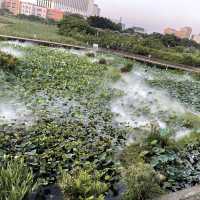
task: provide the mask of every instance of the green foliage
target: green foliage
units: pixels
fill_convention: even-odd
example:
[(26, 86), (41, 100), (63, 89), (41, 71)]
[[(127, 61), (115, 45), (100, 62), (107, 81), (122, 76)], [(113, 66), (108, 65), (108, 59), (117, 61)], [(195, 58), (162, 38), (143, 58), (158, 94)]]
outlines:
[(32, 171), (28, 168), (26, 166), (23, 159), (13, 159), (9, 161), (6, 161), (0, 168), (0, 199), (3, 200), (23, 200), (26, 195), (30, 192), (31, 192), (34, 187), (35, 184), (34, 184)]
[(128, 168), (125, 172), (126, 194), (125, 192), (123, 199), (126, 200), (144, 200), (154, 198), (162, 193), (162, 191), (157, 181), (156, 176), (156, 172), (152, 169), (150, 165), (141, 163), (139, 163), (128, 167)]
[(128, 63), (123, 67), (121, 68), (121, 72), (124, 73), (126, 73), (132, 71), (133, 67), (133, 63)]
[(86, 52), (86, 56), (94, 58), (95, 57), (95, 53), (91, 52), (88, 52), (87, 54)]
[(13, 14), (7, 9), (3, 9), (5, 8), (1, 9), (0, 10), (0, 15), (5, 16)]
[(57, 23), (57, 22), (51, 19), (44, 19), (44, 18), (33, 15), (28, 15), (21, 14), (17, 15), (17, 19), (18, 18), (22, 20), (25, 20), (23, 19), (28, 20), (35, 22), (38, 22), (47, 24), (56, 25)]
[(13, 57), (13, 56), (6, 54), (2, 52), (0, 52), (0, 69), (3, 69), (5, 71), (15, 72), (16, 70), (16, 66), (18, 63), (18, 59)]
[(86, 20), (80, 17), (74, 16), (75, 15), (71, 15), (69, 16), (65, 16), (63, 20), (60, 21), (58, 25), (60, 34), (65, 35), (70, 35), (68, 34), (74, 35), (72, 34), (78, 32), (76, 33), (88, 34), (92, 35), (96, 34), (96, 30), (90, 26)]
[(200, 116), (197, 115), (193, 113), (189, 112), (187, 113), (185, 113), (182, 117), (183, 123), (185, 127), (190, 128), (196, 129), (200, 129)]
[(61, 188), (62, 189), (66, 199), (73, 200), (104, 200), (104, 195), (108, 190), (108, 186), (100, 181), (100, 177), (101, 177), (98, 173), (98, 172), (93, 173), (83, 170), (77, 170), (71, 175), (63, 171), (61, 172), (61, 176), (59, 180), (58, 179), (58, 183)]
[(100, 58), (99, 63), (99, 64), (104, 65), (108, 64), (107, 63), (107, 62), (105, 58)]
[(57, 26), (51, 24), (42, 23), (39, 21), (32, 21), (28, 19), (19, 19), (18, 17), (10, 16), (9, 17), (3, 16), (0, 15), (0, 26), (1, 24), (0, 34), (5, 35), (11, 35), (19, 37), (35, 39), (47, 40), (57, 42), (59, 42), (71, 44), (80, 44), (83, 42), (79, 42), (71, 37), (68, 37), (60, 35)]
[(114, 82), (118, 81), (121, 77), (121, 75), (120, 70), (114, 67), (110, 67), (107, 74), (108, 79), (114, 81)]
[[(9, 72), (7, 76), (11, 77), (12, 81), (2, 79), (2, 85), (6, 90), (0, 88), (2, 97), (10, 94), (12, 99), (17, 98), (24, 102), (31, 114), (27, 117), (20, 113), (20, 119), (1, 123), (0, 120), (0, 129), (5, 131), (0, 132), (0, 150), (6, 155), (21, 155), (25, 157), (28, 166), (32, 168), (35, 176), (41, 179), (47, 184), (52, 184), (57, 182), (60, 167), (64, 170), (68, 170), (71, 175), (74, 168), (78, 168), (85, 169), (88, 165), (92, 165), (94, 172), (101, 175), (100, 182), (105, 183), (110, 189), (114, 183), (119, 182), (119, 172), (118, 167), (114, 161), (113, 162), (115, 150), (122, 142), (118, 138), (125, 138), (126, 132), (124, 129), (113, 125), (113, 115), (108, 105), (112, 97), (113, 91), (106, 83), (110, 80), (108, 66), (90, 62), (87, 57), (81, 57), (64, 52), (61, 50), (36, 46), (31, 46), (27, 47), (18, 47), (22, 52), (26, 52), (26, 56), (21, 58), (19, 66), (19, 71), (15, 76)], [(2, 154), (0, 154), (0, 162), (2, 158)], [(13, 106), (18, 103), (12, 102)]]
[(90, 25), (91, 26), (92, 26), (96, 28), (108, 29), (116, 31), (121, 31), (122, 29), (121, 24), (119, 24), (112, 22), (110, 19), (103, 17), (96, 16), (92, 16), (87, 19), (87, 20)]
[(194, 130), (190, 132), (191, 133), (186, 136), (182, 138), (177, 142), (178, 144), (181, 148), (185, 148), (188, 144), (199, 144), (200, 142), (200, 130)]
[[(168, 78), (163, 80), (161, 76), (165, 76), (163, 72), (157, 79), (150, 81), (148, 81), (150, 85), (156, 87), (167, 90), (172, 98), (176, 98), (177, 99), (182, 103), (187, 106), (191, 106), (195, 108), (196, 111), (200, 112), (200, 85), (198, 81), (193, 81), (182, 79), (184, 80), (178, 81)], [(198, 78), (198, 74), (194, 77)], [(190, 94), (188, 95), (185, 94)]]

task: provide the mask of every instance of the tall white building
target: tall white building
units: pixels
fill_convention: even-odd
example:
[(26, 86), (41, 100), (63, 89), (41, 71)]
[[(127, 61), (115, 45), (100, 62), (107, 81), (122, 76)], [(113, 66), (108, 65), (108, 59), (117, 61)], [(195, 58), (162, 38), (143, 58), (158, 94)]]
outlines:
[(94, 4), (94, 0), (37, 0), (37, 5), (51, 9), (57, 9), (67, 13), (74, 14), (79, 14), (86, 17), (100, 14), (100, 10), (96, 4)]

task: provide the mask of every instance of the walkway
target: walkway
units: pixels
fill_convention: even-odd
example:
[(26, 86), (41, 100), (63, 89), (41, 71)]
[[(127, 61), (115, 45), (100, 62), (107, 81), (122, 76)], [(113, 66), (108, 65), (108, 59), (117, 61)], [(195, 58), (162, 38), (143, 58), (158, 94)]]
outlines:
[(166, 195), (156, 200), (200, 200), (200, 186), (196, 186), (194, 187), (183, 190), (173, 193), (172, 193), (168, 195)]
[[(166, 69), (170, 68), (173, 69), (183, 70), (191, 72), (200, 73), (200, 65), (199, 68), (185, 65), (167, 63), (166, 61), (156, 60), (158, 59), (152, 59), (144, 56), (132, 54), (124, 52), (112, 50), (104, 49), (100, 49), (101, 52), (110, 53), (123, 57), (129, 59), (134, 60), (148, 64), (154, 65), (165, 68)], [(91, 50), (91, 48), (89, 48), (82, 46), (68, 44), (55, 42), (42, 40), (26, 38), (11, 36), (4, 35), (0, 35), (0, 38), (3, 38), (9, 40), (15, 40), (24, 42), (28, 42), (35, 43), (40, 45), (57, 47), (70, 48), (76, 49), (79, 50)]]

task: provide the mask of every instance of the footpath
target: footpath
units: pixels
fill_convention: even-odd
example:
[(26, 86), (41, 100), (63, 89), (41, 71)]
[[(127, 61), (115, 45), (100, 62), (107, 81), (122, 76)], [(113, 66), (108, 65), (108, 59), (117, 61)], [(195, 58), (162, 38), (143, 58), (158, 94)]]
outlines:
[(162, 197), (156, 200), (200, 200), (200, 185), (199, 185), (197, 186), (183, 190), (173, 193), (166, 195), (165, 195)]

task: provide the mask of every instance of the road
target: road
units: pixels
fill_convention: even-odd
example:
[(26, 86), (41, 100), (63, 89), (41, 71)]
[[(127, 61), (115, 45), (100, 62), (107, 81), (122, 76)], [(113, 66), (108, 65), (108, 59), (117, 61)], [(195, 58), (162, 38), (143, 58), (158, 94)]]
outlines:
[[(176, 64), (169, 63), (165, 61), (162, 61), (157, 59), (149, 58), (144, 56), (133, 54), (132, 54), (125, 52), (108, 49), (100, 49), (99, 51), (101, 52), (110, 53), (129, 59), (134, 60), (148, 64), (154, 65), (167, 69), (169, 68), (174, 69), (182, 70), (196, 73), (200, 73), (200, 66), (199, 68), (191, 66)], [(16, 37), (14, 36), (0, 35), (0, 39), (1, 38), (9, 40), (12, 40), (24, 42), (28, 42), (35, 43), (40, 45), (57, 47), (70, 48), (76, 49), (79, 50), (90, 50), (92, 49), (87, 47), (81, 46), (68, 44), (55, 42), (42, 40), (28, 38)]]

